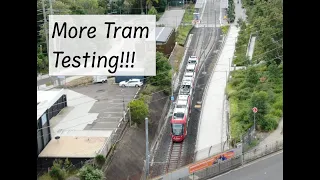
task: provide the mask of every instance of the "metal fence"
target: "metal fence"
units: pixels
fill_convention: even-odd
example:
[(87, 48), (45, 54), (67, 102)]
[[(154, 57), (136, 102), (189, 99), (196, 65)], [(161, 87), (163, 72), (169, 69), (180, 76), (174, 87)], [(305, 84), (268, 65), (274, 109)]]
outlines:
[(201, 170), (191, 173), (187, 175), (183, 175), (189, 168), (193, 164), (189, 164), (174, 171), (165, 174), (163, 170), (167, 164), (162, 163), (154, 165), (160, 170), (162, 170), (163, 174), (156, 177), (151, 175), (152, 171), (151, 170), (149, 178), (153, 177), (154, 180), (173, 180), (180, 179), (178, 180), (203, 179), (208, 179), (233, 169), (257, 159), (273, 153), (283, 149), (283, 140), (279, 140), (270, 144), (261, 144), (249, 151), (242, 154), (238, 152), (235, 153), (235, 157), (229, 160), (221, 161), (218, 163)]
[(242, 142), (243, 152), (245, 152), (249, 150), (252, 145), (253, 141), (254, 140), (255, 140), (254, 136), (255, 136), (254, 132), (254, 128), (253, 126), (249, 128), (245, 134), (243, 134), (242, 138)]

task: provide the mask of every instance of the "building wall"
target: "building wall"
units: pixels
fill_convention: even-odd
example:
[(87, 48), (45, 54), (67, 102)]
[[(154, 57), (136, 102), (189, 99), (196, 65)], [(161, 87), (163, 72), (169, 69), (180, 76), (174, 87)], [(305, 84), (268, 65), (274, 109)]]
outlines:
[(143, 81), (144, 83), (145, 81), (145, 77), (143, 76), (115, 76), (115, 83), (121, 83), (119, 82), (131, 79), (139, 79)]
[(51, 140), (50, 123), (50, 119), (59, 113), (63, 108), (67, 106), (67, 100), (66, 95), (62, 95), (49, 109), (45, 111), (45, 112), (37, 121), (37, 157), (49, 142)]
[(159, 45), (156, 46), (156, 50), (163, 53), (167, 56), (169, 57), (174, 48), (175, 44), (175, 34), (176, 34), (174, 30), (174, 28), (169, 38), (166, 43)]
[(44, 148), (49, 142), (51, 140), (50, 127), (50, 122), (48, 120), (48, 114), (46, 113), (44, 113), (41, 118), (40, 117), (37, 121), (37, 155), (39, 155)]
[(66, 95), (62, 95), (48, 110), (48, 118), (49, 120), (53, 117), (57, 115), (63, 108), (67, 106), (67, 99)]

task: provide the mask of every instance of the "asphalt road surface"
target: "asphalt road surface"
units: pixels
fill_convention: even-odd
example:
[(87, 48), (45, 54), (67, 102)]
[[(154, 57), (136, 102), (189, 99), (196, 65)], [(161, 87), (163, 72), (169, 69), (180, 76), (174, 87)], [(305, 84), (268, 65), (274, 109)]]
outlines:
[(211, 179), (212, 180), (235, 180), (233, 179), (240, 180), (283, 180), (283, 152), (280, 153), (275, 155), (269, 156), (264, 159), (256, 161), (247, 165), (236, 170), (231, 171), (221, 176), (216, 177)]

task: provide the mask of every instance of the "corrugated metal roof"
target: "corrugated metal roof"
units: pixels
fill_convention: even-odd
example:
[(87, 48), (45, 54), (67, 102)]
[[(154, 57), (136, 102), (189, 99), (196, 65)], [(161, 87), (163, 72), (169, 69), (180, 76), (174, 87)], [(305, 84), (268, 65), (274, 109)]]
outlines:
[(195, 3), (195, 8), (197, 8), (198, 9), (203, 7), (204, 1), (205, 0), (197, 0), (196, 5)]
[(167, 41), (171, 34), (174, 29), (170, 27), (156, 27), (156, 42), (163, 42), (163, 43), (167, 42)]
[(228, 0), (221, 0), (220, 7), (223, 8), (228, 8)]

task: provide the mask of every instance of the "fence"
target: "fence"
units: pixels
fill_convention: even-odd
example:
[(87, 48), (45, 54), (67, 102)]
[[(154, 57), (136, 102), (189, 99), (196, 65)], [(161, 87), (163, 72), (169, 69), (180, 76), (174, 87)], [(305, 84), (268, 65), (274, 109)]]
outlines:
[[(255, 148), (250, 151), (241, 154), (240, 151), (235, 151), (235, 157), (224, 161), (219, 162), (201, 170), (193, 172), (190, 172), (190, 167), (197, 163), (189, 164), (183, 167), (172, 172), (166, 173), (162, 170), (164, 174), (156, 177), (152, 175), (150, 171), (150, 177), (154, 177), (153, 180), (170, 180), (177, 179), (181, 180), (200, 179), (207, 179), (218, 175), (233, 169), (257, 159), (283, 149), (283, 139), (270, 144), (262, 144)], [(159, 169), (164, 169), (167, 164), (163, 163), (155, 166)], [(188, 175), (182, 175), (186, 173)], [(188, 157), (187, 155), (184, 156)]]
[(254, 131), (254, 126), (253, 126), (249, 128), (245, 134), (243, 134), (242, 138), (242, 142), (243, 152), (245, 152), (249, 150), (253, 142), (254, 139), (255, 141), (254, 134), (255, 136)]

